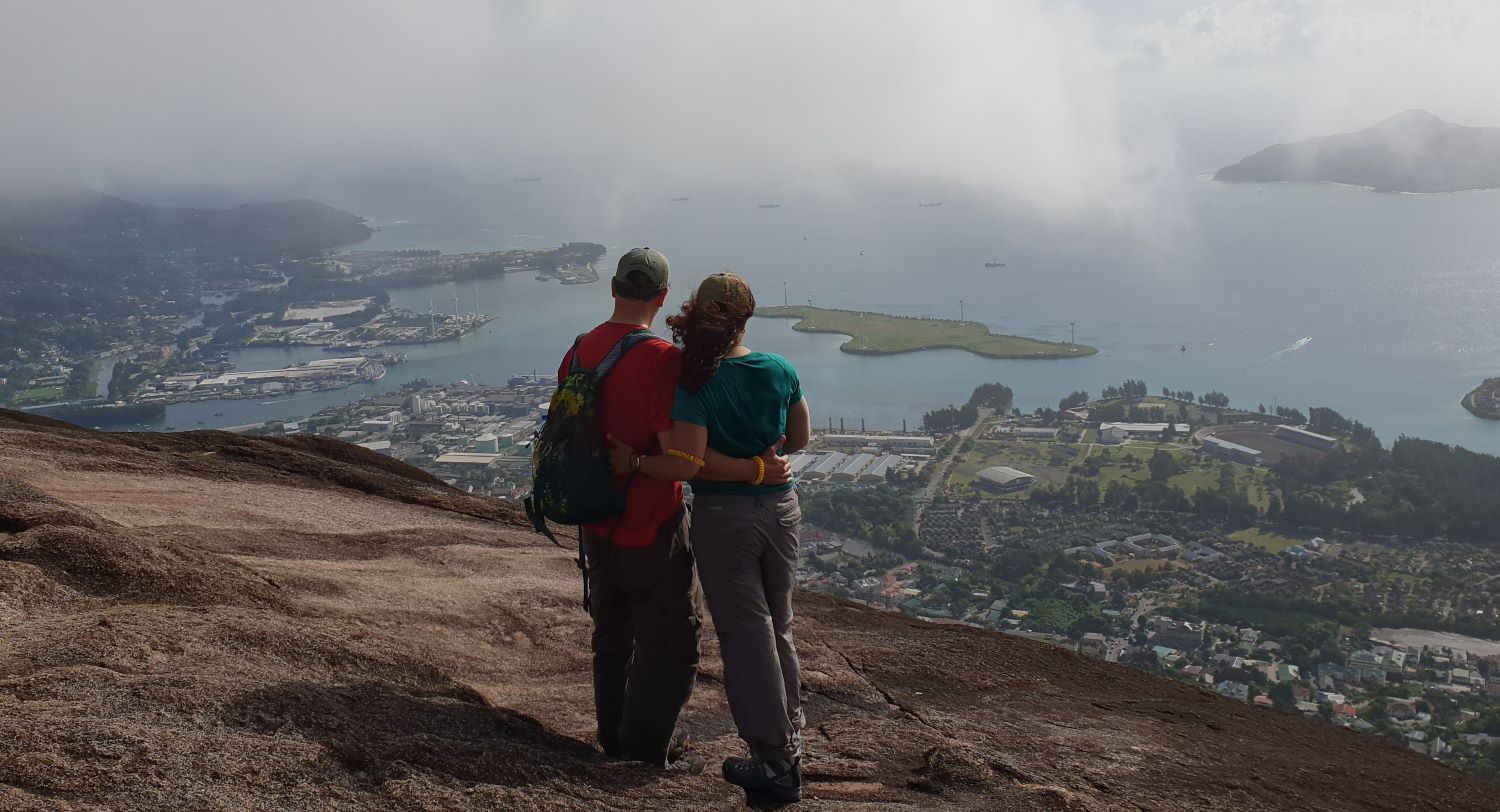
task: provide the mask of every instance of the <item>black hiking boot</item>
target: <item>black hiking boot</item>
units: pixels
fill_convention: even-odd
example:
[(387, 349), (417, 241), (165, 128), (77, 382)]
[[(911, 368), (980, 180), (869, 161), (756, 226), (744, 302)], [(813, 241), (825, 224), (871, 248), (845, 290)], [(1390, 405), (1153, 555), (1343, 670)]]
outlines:
[(766, 761), (756, 757), (743, 758), (727, 758), (723, 765), (723, 775), (726, 781), (745, 789), (747, 802), (750, 806), (764, 806), (788, 804), (800, 801), (801, 785), (800, 759)]

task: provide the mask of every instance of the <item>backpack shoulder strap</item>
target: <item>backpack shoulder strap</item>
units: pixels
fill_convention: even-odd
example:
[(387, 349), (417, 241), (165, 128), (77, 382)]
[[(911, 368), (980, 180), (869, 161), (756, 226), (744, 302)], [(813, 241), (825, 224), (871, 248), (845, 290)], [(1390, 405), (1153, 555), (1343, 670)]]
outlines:
[(644, 329), (638, 329), (627, 334), (620, 339), (595, 369), (596, 373), (596, 380), (602, 381), (621, 358), (632, 349), (640, 344), (653, 339), (661, 340), (652, 331)]
[(581, 363), (579, 359), (579, 352), (582, 340), (588, 334), (579, 334), (576, 338), (569, 357), (570, 358), (569, 371), (570, 374), (581, 367)]

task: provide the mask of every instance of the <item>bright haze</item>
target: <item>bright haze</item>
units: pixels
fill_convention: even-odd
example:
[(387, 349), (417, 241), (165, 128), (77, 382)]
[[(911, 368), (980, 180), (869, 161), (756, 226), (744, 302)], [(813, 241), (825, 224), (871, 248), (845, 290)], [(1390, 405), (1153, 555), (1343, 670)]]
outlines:
[(585, 206), (609, 207), (709, 190), (762, 194), (846, 194), (886, 187), (921, 197), (964, 196), (1054, 220), (1134, 220), (1156, 209), (1151, 179), (1214, 170), (1272, 143), (1365, 127), (1403, 109), (1419, 107), (1459, 124), (1499, 124), (1500, 5), (1489, 0), (1358, 2), (1116, 0), (861, 3), (543, 2), (88, 2), (0, 0), (0, 179), (82, 185), (153, 202), (211, 205), (306, 196), (374, 216), (458, 211), (513, 192), (513, 177), (541, 177)]

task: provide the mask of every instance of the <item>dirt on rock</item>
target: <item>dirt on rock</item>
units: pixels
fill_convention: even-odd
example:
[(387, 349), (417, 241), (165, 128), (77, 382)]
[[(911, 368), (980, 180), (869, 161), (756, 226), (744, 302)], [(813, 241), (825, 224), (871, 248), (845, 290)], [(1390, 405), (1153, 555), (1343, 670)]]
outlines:
[[(109, 435), (0, 411), (0, 808), (10, 810), (728, 810), (743, 808), (743, 796), (717, 778), (606, 761), (593, 745), (587, 619), (571, 557), (528, 531), (507, 505), (454, 491), (430, 476), (357, 447), (315, 438), (256, 439), (215, 432)], [(961, 627), (933, 625), (801, 593), (796, 625), (809, 713), (804, 810), (896, 810), (1496, 810), (1500, 790), (1374, 738), (1244, 704), (1026, 640)], [(722, 671), (710, 631), (703, 674), (683, 720), (709, 764), (741, 752), (721, 691)]]

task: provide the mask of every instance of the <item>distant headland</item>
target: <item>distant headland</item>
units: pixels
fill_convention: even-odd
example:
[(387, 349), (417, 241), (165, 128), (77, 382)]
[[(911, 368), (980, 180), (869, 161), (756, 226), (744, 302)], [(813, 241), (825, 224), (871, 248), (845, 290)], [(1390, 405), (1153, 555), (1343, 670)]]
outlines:
[(1475, 416), (1485, 419), (1494, 420), (1500, 420), (1500, 377), (1487, 379), (1465, 396), (1462, 401), (1462, 405)]
[(992, 333), (984, 324), (978, 322), (904, 316), (806, 306), (773, 306), (756, 308), (757, 317), (799, 319), (792, 327), (799, 332), (843, 334), (851, 337), (839, 347), (845, 353), (874, 355), (895, 354), (934, 349), (961, 349), (983, 357), (1005, 359), (1034, 359), (1083, 357), (1097, 353), (1098, 349), (1089, 346)]
[(1446, 122), (1423, 110), (1407, 110), (1363, 130), (1271, 146), (1215, 173), (1214, 180), (1253, 182), (1292, 181), (1344, 183), (1386, 192), (1436, 193), (1500, 188), (1500, 127), (1469, 127)]

